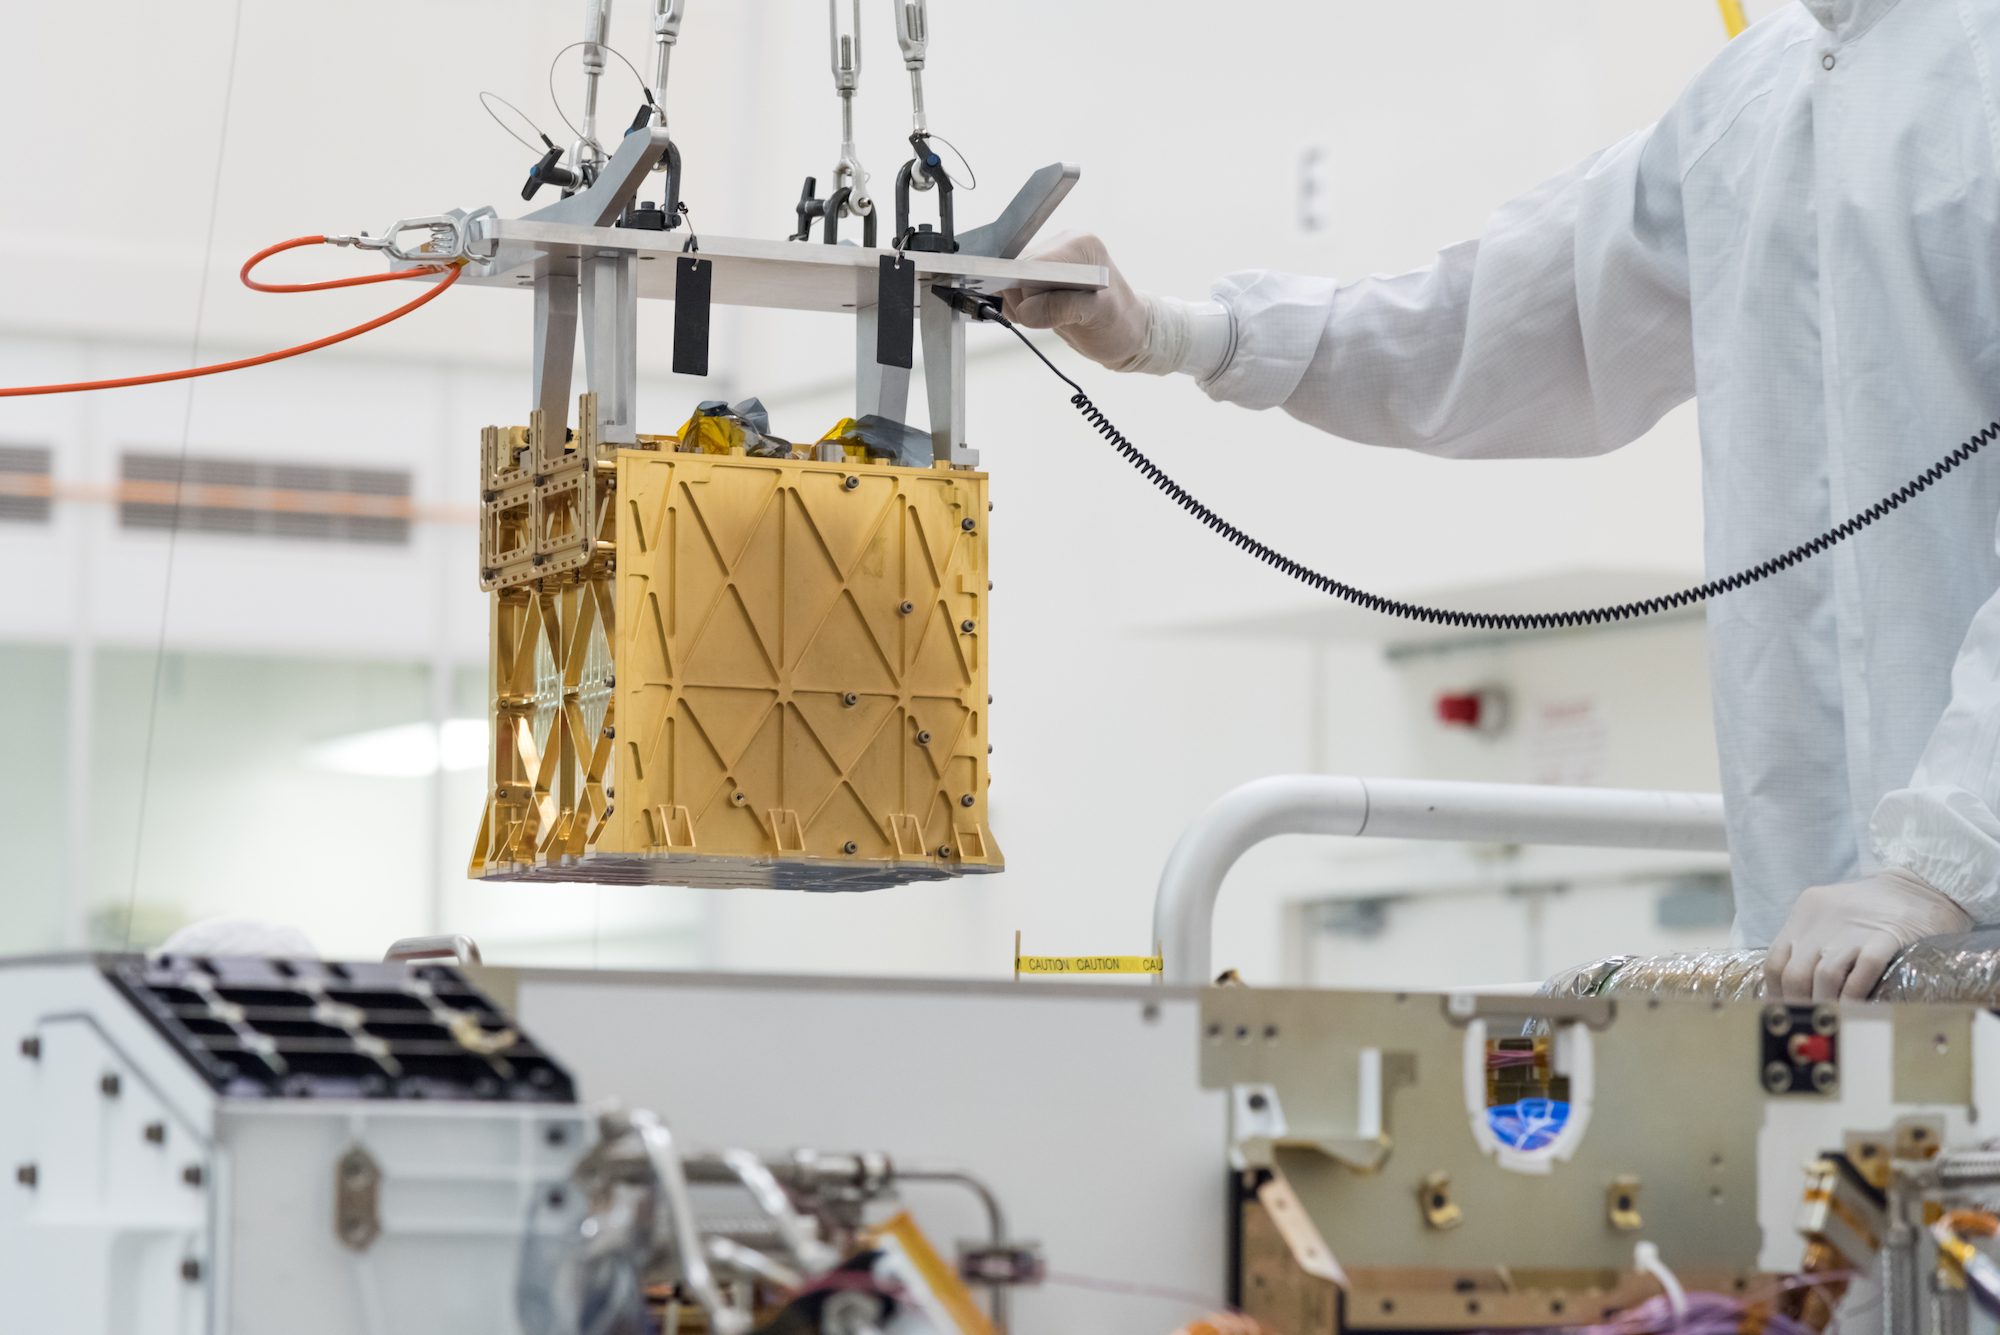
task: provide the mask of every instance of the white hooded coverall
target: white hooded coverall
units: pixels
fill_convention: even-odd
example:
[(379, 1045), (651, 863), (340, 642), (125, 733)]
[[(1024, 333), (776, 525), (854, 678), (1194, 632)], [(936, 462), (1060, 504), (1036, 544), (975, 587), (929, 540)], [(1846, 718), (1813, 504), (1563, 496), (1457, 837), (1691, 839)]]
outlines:
[[(1214, 287), (1235, 322), (1234, 350), (1203, 386), (1215, 399), (1272, 408), (1351, 440), (1455, 457), (1591, 456), (1629, 443), (1689, 396), (1698, 394), (1709, 575), (1728, 575), (1791, 548), (1889, 494), (2000, 415), (2000, 0), (1800, 0), (1731, 41), (1660, 121), (1498, 210), (1480, 240), (1451, 247), (1420, 272), (1348, 283), (1269, 272), (1238, 273)], [(1800, 890), (1890, 866), (1910, 870), (1983, 922), (2000, 920), (2000, 442), (1912, 502), (1829, 552), (1707, 605), (1717, 733), (1742, 945), (1768, 944)]]

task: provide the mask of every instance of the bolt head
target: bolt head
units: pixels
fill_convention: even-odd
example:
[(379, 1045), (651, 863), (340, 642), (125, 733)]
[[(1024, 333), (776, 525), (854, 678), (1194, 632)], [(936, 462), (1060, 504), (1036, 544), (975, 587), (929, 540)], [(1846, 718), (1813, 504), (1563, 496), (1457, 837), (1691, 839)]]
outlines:
[(153, 1122), (147, 1124), (144, 1129), (144, 1138), (146, 1142), (153, 1144), (163, 1144), (166, 1138), (166, 1125), (161, 1122)]
[(921, 745), (927, 745), (931, 739), (931, 735), (929, 731), (920, 729), (916, 735), (916, 741)]
[(968, 808), (973, 806), (975, 802), (975, 798), (973, 794), (968, 793), (962, 795), (960, 802), (961, 806)]
[(201, 1264), (197, 1259), (189, 1258), (183, 1260), (180, 1266), (180, 1274), (184, 1281), (195, 1282), (201, 1278)]
[(961, 622), (961, 631), (967, 634), (973, 633), (976, 628), (976, 622), (971, 619), (966, 619)]
[(843, 487), (850, 491), (856, 489), (860, 486), (861, 482), (860, 477), (853, 475), (849, 475), (844, 480)]
[(899, 613), (903, 615), (909, 615), (914, 612), (915, 606), (913, 602), (909, 601), (904, 601), (899, 606)]
[(941, 858), (947, 858), (951, 856), (951, 849), (949, 845), (940, 845), (937, 850), (937, 855)]
[(847, 855), (852, 855), (858, 852), (858, 844), (854, 841), (849, 840), (843, 845), (843, 850)]
[(732, 801), (735, 805), (740, 806), (747, 804), (748, 800), (747, 794), (741, 791), (737, 791), (732, 794)]
[(105, 1073), (100, 1080), (100, 1093), (106, 1097), (117, 1097), (121, 1091), (121, 1084), (120, 1077), (115, 1073)]
[(961, 527), (962, 531), (970, 532), (976, 529), (976, 520), (970, 517), (961, 520)]
[(201, 1186), (204, 1180), (203, 1168), (198, 1164), (190, 1164), (183, 1169), (182, 1178), (185, 1184), (195, 1188)]
[(857, 693), (853, 692), (845, 692), (842, 697), (842, 702), (844, 706), (849, 707), (857, 706), (859, 697)]
[(30, 1036), (22, 1039), (19, 1046), (21, 1055), (29, 1059), (38, 1059), (41, 1054), (41, 1043), (39, 1037)]

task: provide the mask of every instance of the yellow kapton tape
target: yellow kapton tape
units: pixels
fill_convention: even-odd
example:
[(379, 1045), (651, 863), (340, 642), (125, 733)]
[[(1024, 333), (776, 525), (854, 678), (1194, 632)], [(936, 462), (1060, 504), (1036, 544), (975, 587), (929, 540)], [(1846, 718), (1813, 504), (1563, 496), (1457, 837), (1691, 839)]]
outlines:
[(1016, 955), (1015, 960), (1015, 974), (1158, 974), (1163, 972), (1163, 959), (1159, 956), (1113, 956), (1045, 957)]

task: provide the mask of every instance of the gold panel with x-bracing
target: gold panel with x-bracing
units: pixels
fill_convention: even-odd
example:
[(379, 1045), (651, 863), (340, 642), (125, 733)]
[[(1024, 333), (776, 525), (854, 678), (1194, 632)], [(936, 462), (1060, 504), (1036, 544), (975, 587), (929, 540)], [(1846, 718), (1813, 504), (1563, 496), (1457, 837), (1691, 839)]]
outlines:
[(1002, 868), (987, 822), (987, 507), (985, 474), (964, 470), (630, 451), (618, 456), (618, 799), (611, 824), (620, 848), (648, 856), (663, 882), (861, 889)]
[[(585, 566), (493, 579), (491, 790), (470, 874), (489, 879), (864, 889), (1003, 869), (987, 820), (987, 476), (970, 470), (680, 453), (647, 443), (580, 470), (594, 493)], [(593, 403), (586, 395), (577, 455), (596, 455)]]

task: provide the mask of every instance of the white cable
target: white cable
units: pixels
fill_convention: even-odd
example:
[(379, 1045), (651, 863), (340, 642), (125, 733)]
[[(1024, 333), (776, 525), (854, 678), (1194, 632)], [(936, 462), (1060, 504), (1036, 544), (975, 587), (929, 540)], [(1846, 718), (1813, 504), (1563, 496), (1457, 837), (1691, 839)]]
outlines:
[(1637, 1270), (1653, 1275), (1662, 1285), (1671, 1309), (1674, 1327), (1678, 1328), (1685, 1323), (1688, 1307), (1685, 1291), (1673, 1272), (1661, 1261), (1657, 1247), (1649, 1241), (1640, 1241), (1634, 1247), (1634, 1265)]

